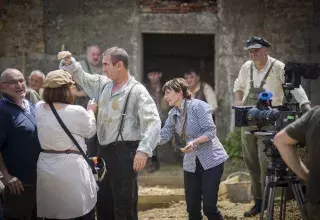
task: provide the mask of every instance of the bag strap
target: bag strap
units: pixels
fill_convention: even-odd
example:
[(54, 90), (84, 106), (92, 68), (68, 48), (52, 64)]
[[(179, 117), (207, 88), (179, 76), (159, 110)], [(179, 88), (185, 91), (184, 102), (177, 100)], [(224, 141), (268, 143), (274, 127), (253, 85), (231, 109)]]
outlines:
[(93, 164), (89, 159), (74, 137), (66, 126), (63, 122), (61, 118), (58, 114), (55, 108), (54, 107), (53, 103), (49, 103), (49, 105), (51, 109), (57, 120), (65, 132), (73, 142), (76, 146), (82, 155), (85, 160), (86, 160), (88, 164), (91, 168), (93, 172), (93, 174), (97, 174), (97, 172), (93, 165)]
[[(184, 109), (184, 113), (185, 111), (184, 118), (184, 122), (182, 128), (182, 129), (181, 137), (184, 141), (186, 137), (186, 130), (187, 114), (187, 103), (185, 100)], [(175, 146), (176, 142), (175, 134), (176, 132), (176, 127), (177, 115), (174, 115), (173, 119), (174, 121), (173, 133), (172, 138), (173, 149), (176, 150)]]
[(130, 90), (125, 101), (124, 107), (122, 112), (121, 119), (118, 130), (118, 134), (115, 141), (115, 143), (116, 145), (120, 136), (121, 138), (121, 140), (124, 141), (123, 136), (122, 134), (124, 125), (124, 121), (126, 114), (128, 103), (131, 93), (134, 87), (140, 83), (138, 82), (136, 82), (130, 89)]

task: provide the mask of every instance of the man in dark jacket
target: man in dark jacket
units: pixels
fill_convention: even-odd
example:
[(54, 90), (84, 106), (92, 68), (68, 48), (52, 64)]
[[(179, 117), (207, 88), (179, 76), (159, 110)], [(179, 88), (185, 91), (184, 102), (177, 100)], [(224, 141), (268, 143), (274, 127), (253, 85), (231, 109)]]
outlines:
[(26, 82), (23, 75), (19, 70), (13, 69), (6, 69), (1, 73), (0, 80), (0, 89), (3, 94), (0, 104), (0, 171), (3, 175), (1, 181), (5, 184), (6, 188), (4, 194), (4, 219), (32, 219), (36, 206), (36, 165), (41, 148), (38, 139), (35, 118), (35, 109), (32, 103), (25, 99), (26, 93)]

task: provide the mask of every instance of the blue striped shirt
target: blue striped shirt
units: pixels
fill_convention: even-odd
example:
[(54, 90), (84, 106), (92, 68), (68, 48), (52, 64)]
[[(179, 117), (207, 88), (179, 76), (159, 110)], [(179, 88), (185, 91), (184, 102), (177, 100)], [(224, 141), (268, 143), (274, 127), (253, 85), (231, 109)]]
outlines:
[(200, 100), (194, 99), (190, 100), (184, 99), (181, 105), (182, 106), (181, 110), (177, 107), (175, 107), (171, 110), (163, 128), (161, 129), (160, 138), (160, 145), (167, 143), (172, 137), (174, 129), (174, 117), (176, 117), (176, 131), (181, 137), (182, 131), (183, 121), (181, 121), (180, 116), (184, 110), (185, 102), (186, 102), (187, 115), (186, 130), (186, 141), (188, 142), (192, 141), (197, 138), (204, 135), (208, 137), (209, 141), (196, 145), (193, 151), (185, 153), (183, 161), (183, 167), (185, 171), (194, 173), (196, 169), (196, 158), (198, 157), (199, 160), (205, 171), (206, 170), (215, 167), (227, 160), (228, 156), (224, 148), (216, 135), (216, 127), (213, 121), (210, 106), (206, 103)]

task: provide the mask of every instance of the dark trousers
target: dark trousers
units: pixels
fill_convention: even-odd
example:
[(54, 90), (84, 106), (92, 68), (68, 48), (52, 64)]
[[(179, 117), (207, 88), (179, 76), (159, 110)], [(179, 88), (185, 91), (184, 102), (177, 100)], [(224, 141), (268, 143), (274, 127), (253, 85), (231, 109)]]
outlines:
[(320, 204), (316, 204), (306, 203), (306, 208), (308, 220), (319, 220), (320, 218)]
[(99, 142), (98, 141), (97, 134), (95, 135), (94, 136), (90, 138), (85, 140), (87, 146), (88, 152), (87, 152), (89, 156), (96, 156), (98, 153)]
[(98, 220), (138, 220), (137, 209), (138, 197), (137, 174), (133, 169), (133, 162), (139, 142), (123, 142), (119, 141), (116, 145), (112, 144), (105, 146), (100, 146), (100, 156), (105, 160), (107, 168), (107, 173), (104, 179), (99, 185), (97, 208)]
[(3, 211), (4, 219), (12, 220), (16, 219), (20, 219), (27, 220), (36, 219), (36, 186), (28, 185), (29, 186), (24, 185), (24, 191), (19, 195), (14, 195), (10, 193), (8, 188), (5, 188), (4, 193), (4, 204)]
[(215, 167), (211, 168), (205, 171), (197, 157), (196, 162), (196, 171), (195, 173), (184, 171), (184, 179), (185, 195), (187, 206), (187, 211), (189, 215), (189, 220), (202, 220), (201, 207), (201, 203), (203, 200), (203, 213), (207, 216), (208, 220), (218, 220), (223, 219), (217, 207), (217, 202), (219, 186), (224, 167), (223, 163)]

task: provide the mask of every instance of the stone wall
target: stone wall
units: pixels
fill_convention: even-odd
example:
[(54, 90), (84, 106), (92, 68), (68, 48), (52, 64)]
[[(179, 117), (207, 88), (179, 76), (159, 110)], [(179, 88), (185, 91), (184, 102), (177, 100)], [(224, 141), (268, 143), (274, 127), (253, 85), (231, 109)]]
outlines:
[(85, 54), (87, 45), (96, 44), (100, 46), (103, 50), (112, 46), (120, 46), (126, 49), (129, 54), (131, 54), (130, 60), (132, 73), (139, 77), (139, 70), (140, 66), (132, 64), (136, 63), (137, 49), (138, 46), (137, 39), (139, 35), (138, 30), (138, 6), (135, 1), (107, 1), (100, 0), (90, 1), (80, 1), (74, 0), (68, 1), (50, 0), (46, 0), (44, 9), (45, 21), (46, 25), (45, 27), (46, 53), (56, 54), (64, 43), (66, 49), (71, 51), (76, 55), (81, 55)]
[(245, 4), (237, 4), (236, 1), (229, 0), (227, 1), (221, 1), (218, 8), (219, 30), (216, 41), (216, 66), (215, 70), (216, 78), (216, 88), (218, 100), (219, 110), (217, 113), (217, 119), (218, 133), (219, 137), (224, 137), (229, 131), (233, 129), (233, 113), (232, 109), (233, 95), (233, 85), (241, 66), (247, 59), (247, 55), (244, 50), (244, 41), (253, 35), (263, 35), (263, 5), (257, 0), (247, 0)]
[(0, 68), (2, 69), (8, 67), (14, 67), (25, 70), (28, 60), (27, 58), (28, 54), (41, 54), (43, 58), (45, 44), (44, 37), (43, 17), (42, 2), (41, 0), (31, 0), (27, 1), (8, 1), (2, 2), (2, 8), (0, 8)]
[[(216, 88), (218, 95), (220, 110), (218, 114), (219, 135), (222, 137), (226, 135), (232, 127), (232, 112), (231, 108), (233, 95), (232, 90), (234, 81), (242, 64), (248, 59), (248, 55), (243, 50), (245, 40), (252, 35), (262, 35), (271, 42), (272, 46), (270, 51), (270, 55), (284, 62), (288, 61), (305, 62), (316, 62), (320, 63), (319, 54), (319, 47), (320, 43), (317, 36), (319, 36), (319, 11), (315, 1), (310, 0), (304, 1), (295, 0), (289, 1), (283, 0), (271, 1), (265, 0), (263, 5), (262, 1), (254, 0), (248, 0), (243, 4), (238, 4), (238, 1), (234, 0), (223, 1), (221, 0), (218, 8), (219, 28), (216, 45), (216, 67), (215, 71), (216, 77)], [(313, 104), (320, 104), (319, 91), (319, 81), (311, 81), (306, 80), (302, 83), (310, 97)]]
[[(263, 1), (253, 0), (240, 1), (236, 0), (219, 0), (216, 10), (180, 14), (176, 13), (145, 13), (140, 11), (140, 1), (130, 0), (105, 1), (101, 0), (80, 1), (76, 0), (61, 1), (57, 0), (25, 0), (21, 1), (5, 1), (0, 9), (0, 68), (15, 67), (23, 70), (27, 76), (32, 69), (38, 68), (47, 71), (57, 68), (56, 54), (64, 44), (65, 49), (70, 50), (79, 60), (85, 56), (86, 46), (90, 44), (98, 44), (104, 49), (116, 45), (123, 47), (130, 53), (131, 72), (141, 80), (143, 68), (142, 33), (166, 33), (209, 34), (215, 35), (215, 86), (218, 97), (219, 109), (217, 116), (218, 135), (222, 138), (232, 129), (232, 112), (231, 108), (233, 96), (232, 90), (234, 81), (242, 64), (248, 59), (247, 53), (243, 50), (244, 42), (252, 35), (263, 35), (272, 43), (271, 56), (284, 61), (320, 62), (320, 39), (318, 34), (320, 30), (320, 4), (313, 0), (290, 0)], [(314, 104), (320, 104), (319, 89), (320, 80), (310, 82), (305, 80), (304, 84)]]

